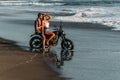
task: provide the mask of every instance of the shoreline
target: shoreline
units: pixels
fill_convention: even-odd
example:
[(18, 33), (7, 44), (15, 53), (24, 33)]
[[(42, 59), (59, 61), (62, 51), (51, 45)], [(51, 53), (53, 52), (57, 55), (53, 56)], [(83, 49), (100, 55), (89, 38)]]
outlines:
[[(61, 23), (64, 28), (73, 28), (86, 29), (93, 29), (98, 30), (96, 29), (101, 30), (110, 30), (114, 28), (114, 27), (109, 26), (98, 23), (82, 22), (71, 22), (67, 21), (69, 22), (65, 21), (62, 21), (62, 22), (60, 21), (54, 21), (50, 21), (50, 26), (53, 27), (54, 27), (54, 25), (60, 26), (59, 25), (61, 24), (59, 23), (61, 22)], [(30, 25), (34, 26), (34, 20), (21, 20), (15, 19), (17, 20), (6, 20), (4, 21), (8, 22), (16, 24), (20, 24), (28, 25), (32, 26)], [(14, 22), (15, 22), (16, 23), (14, 23)]]
[(18, 45), (16, 45), (14, 41), (8, 40), (1, 38), (0, 39), (0, 64), (1, 62), (0, 71), (0, 79), (3, 80), (63, 80), (65, 79), (58, 76), (61, 75), (57, 72), (56, 72), (50, 68), (48, 64), (46, 63), (41, 55), (37, 53), (33, 53), (29, 51), (21, 49)]
[(56, 21), (50, 21), (50, 25), (53, 26), (54, 24), (59, 26), (60, 24), (61, 23), (64, 28), (65, 25), (65, 28), (72, 28), (85, 29), (89, 29), (102, 30), (110, 30), (114, 28), (115, 27), (112, 27), (104, 25), (97, 23), (83, 22), (70, 22), (62, 21), (64, 22)]

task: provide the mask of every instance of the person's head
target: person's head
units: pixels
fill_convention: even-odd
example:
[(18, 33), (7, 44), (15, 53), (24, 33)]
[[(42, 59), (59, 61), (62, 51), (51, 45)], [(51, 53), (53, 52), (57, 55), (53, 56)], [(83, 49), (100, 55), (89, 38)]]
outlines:
[(46, 14), (43, 14), (43, 19), (46, 20)]
[(45, 14), (41, 13), (38, 13), (38, 18), (43, 19), (43, 15)]
[(42, 19), (47, 20), (51, 19), (51, 16), (47, 14), (44, 13), (43, 16), (44, 18)]

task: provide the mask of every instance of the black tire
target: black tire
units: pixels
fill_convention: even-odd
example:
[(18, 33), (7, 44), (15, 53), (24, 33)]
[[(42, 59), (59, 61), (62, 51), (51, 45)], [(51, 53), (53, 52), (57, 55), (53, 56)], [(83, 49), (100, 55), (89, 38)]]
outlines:
[(42, 46), (42, 38), (38, 37), (34, 36), (36, 37), (32, 37), (30, 40), (29, 44), (31, 49), (40, 49)]
[(70, 50), (74, 49), (74, 45), (72, 41), (69, 39), (64, 39), (63, 41), (62, 39), (61, 45), (62, 49), (66, 49)]
[(73, 55), (73, 51), (69, 50), (62, 50), (61, 52), (61, 56), (63, 60), (68, 61), (70, 61), (72, 59)]

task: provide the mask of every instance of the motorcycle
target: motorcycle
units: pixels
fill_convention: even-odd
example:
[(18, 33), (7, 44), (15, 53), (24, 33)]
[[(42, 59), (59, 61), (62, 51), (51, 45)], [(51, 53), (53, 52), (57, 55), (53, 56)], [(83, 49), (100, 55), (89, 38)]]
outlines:
[[(55, 26), (54, 27), (53, 32), (55, 35), (55, 37), (48, 43), (53, 46), (59, 45), (58, 44), (59, 39), (61, 39), (61, 48), (64, 49), (73, 50), (74, 49), (74, 45), (72, 41), (70, 39), (66, 38), (66, 35), (62, 28), (61, 24), (59, 27)], [(30, 49), (42, 49), (42, 35), (40, 34), (35, 34), (37, 33), (33, 34), (31, 36), (30, 42), (29, 40)], [(50, 38), (48, 37), (50, 36), (46, 35), (46, 39)]]
[(61, 68), (61, 66), (64, 66), (64, 62), (67, 61), (73, 60), (72, 59), (74, 55), (74, 51), (68, 50), (61, 50), (60, 54), (57, 54), (58, 50), (56, 53), (56, 51), (52, 51), (49, 53), (49, 57), (53, 64), (55, 64), (57, 68)]

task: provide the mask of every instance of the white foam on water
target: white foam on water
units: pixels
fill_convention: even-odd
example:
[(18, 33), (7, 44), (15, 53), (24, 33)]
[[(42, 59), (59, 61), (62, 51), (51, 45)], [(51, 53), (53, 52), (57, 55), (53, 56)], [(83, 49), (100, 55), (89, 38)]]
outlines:
[[(1, 12), (0, 13), (5, 13), (1, 11), (3, 11), (7, 12), (5, 11), (13, 12), (10, 10), (17, 11), (30, 11), (41, 12), (39, 11), (44, 12), (48, 12), (52, 13), (63, 14), (65, 13), (65, 16), (54, 16), (55, 20), (66, 21), (79, 22), (83, 22), (98, 23), (112, 27), (114, 27), (113, 31), (114, 30), (120, 30), (120, 17), (119, 19), (120, 13), (120, 7), (119, 9), (120, 5), (119, 4), (111, 6), (107, 7), (109, 6), (103, 6), (103, 3), (102, 6), (79, 6), (75, 7), (70, 5), (64, 6), (65, 3), (63, 3), (55, 1), (55, 4), (54, 2), (50, 2), (34, 1), (36, 0), (32, 1), (27, 0), (25, 1), (0, 1), (0, 8)], [(77, 14), (70, 16), (72, 15), (69, 15), (70, 14), (74, 14), (75, 13)], [(68, 16), (67, 15), (68, 13)]]
[(113, 31), (114, 30), (120, 30), (120, 17), (119, 19), (120, 13), (120, 9), (117, 8), (119, 7), (109, 8), (108, 7), (106, 8), (107, 7), (103, 8), (105, 7), (100, 8), (96, 8), (90, 7), (92, 8), (78, 9), (76, 10), (76, 14), (72, 16), (59, 16), (55, 18), (55, 19), (63, 21), (67, 21), (78, 22), (87, 22), (94, 23), (98, 23), (112, 27), (114, 27)]
[(24, 5), (24, 6), (28, 5), (41, 6), (45, 6), (58, 5), (63, 5), (63, 3), (47, 3), (34, 1), (0, 1), (0, 5), (3, 6), (20, 6)]

